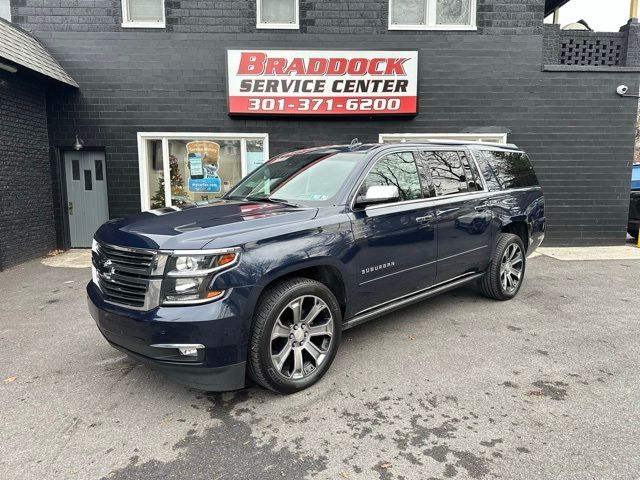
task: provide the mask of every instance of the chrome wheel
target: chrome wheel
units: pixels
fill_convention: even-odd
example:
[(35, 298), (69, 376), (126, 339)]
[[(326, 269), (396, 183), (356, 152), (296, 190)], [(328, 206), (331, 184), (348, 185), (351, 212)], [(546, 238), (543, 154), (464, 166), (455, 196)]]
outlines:
[(320, 366), (327, 356), (332, 340), (334, 329), (334, 320), (330, 310), (325, 302), (317, 296), (306, 295), (298, 297), (289, 303), (280, 313), (273, 327), (271, 335), (271, 358), (273, 366), (278, 373), (289, 379), (299, 379), (309, 376)]
[(512, 293), (516, 291), (520, 284), (524, 266), (524, 260), (523, 251), (517, 243), (510, 243), (505, 250), (501, 260), (500, 271), (500, 280), (503, 290), (508, 293)]

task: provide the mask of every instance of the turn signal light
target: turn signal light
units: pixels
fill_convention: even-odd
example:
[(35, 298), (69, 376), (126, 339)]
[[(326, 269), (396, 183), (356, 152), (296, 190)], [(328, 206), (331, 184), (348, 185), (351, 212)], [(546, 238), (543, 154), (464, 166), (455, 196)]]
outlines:
[(205, 298), (210, 299), (215, 298), (223, 294), (223, 291), (213, 290), (209, 291), (207, 291), (205, 295)]
[(222, 266), (231, 263), (235, 260), (236, 256), (236, 253), (228, 253), (222, 255), (218, 257), (218, 266)]

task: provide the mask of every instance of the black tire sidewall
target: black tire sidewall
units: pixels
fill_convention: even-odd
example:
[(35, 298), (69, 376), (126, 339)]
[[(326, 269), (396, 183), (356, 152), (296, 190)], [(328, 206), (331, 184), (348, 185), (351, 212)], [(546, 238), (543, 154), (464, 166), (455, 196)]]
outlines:
[[(312, 385), (322, 378), (331, 365), (337, 353), (341, 337), (342, 316), (339, 304), (330, 289), (323, 284), (314, 280), (306, 279), (295, 279), (293, 288), (288, 288), (285, 294), (281, 295), (271, 307), (268, 313), (268, 318), (260, 332), (253, 332), (259, 335), (259, 365), (263, 378), (269, 383), (268, 387), (281, 393), (293, 393), (304, 389)], [(334, 319), (334, 330), (329, 351), (319, 368), (309, 376), (302, 379), (292, 380), (288, 379), (274, 369), (271, 359), (271, 331), (279, 315), (289, 302), (302, 295), (313, 295), (322, 299), (330, 309)]]

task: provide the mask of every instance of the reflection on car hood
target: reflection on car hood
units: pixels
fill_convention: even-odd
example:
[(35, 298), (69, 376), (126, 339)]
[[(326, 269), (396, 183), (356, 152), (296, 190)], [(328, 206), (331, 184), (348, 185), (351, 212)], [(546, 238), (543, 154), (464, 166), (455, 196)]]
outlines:
[[(284, 205), (247, 201), (231, 201), (224, 200), (205, 206), (180, 208), (170, 207), (140, 213), (124, 218), (116, 218), (102, 225), (96, 233), (96, 239), (107, 244), (141, 248), (162, 249), (200, 249), (215, 240), (239, 234), (312, 219), (317, 214), (317, 208), (296, 208)], [(216, 246), (226, 242), (216, 241)], [(232, 246), (232, 239), (229, 244), (224, 246)]]

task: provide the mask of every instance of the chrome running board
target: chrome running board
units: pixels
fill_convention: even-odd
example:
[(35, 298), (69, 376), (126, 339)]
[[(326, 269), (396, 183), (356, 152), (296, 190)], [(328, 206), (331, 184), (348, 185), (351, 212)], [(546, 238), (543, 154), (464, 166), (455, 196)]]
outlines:
[(461, 286), (477, 279), (483, 276), (484, 272), (472, 273), (458, 278), (400, 298), (386, 303), (360, 313), (343, 323), (343, 330), (346, 330), (393, 311), (437, 295), (447, 291)]

